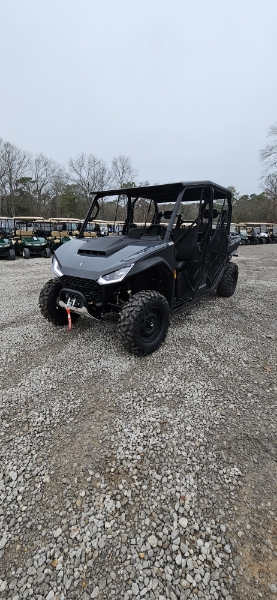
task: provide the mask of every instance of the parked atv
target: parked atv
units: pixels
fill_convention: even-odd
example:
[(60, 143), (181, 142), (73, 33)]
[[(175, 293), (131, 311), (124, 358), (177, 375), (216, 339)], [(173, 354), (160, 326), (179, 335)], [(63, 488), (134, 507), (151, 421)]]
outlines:
[[(59, 248), (55, 253), (52, 267), (55, 278), (47, 282), (41, 290), (39, 301), (41, 313), (48, 321), (58, 326), (67, 324), (70, 331), (72, 323), (82, 315), (98, 320), (108, 315), (117, 316), (119, 333), (124, 346), (134, 354), (145, 355), (155, 351), (165, 338), (172, 313), (196, 301), (214, 290), (222, 297), (230, 297), (235, 293), (238, 277), (238, 265), (230, 261), (240, 245), (240, 236), (235, 231), (230, 236), (230, 227), (232, 207), (230, 190), (208, 181), (202, 182), (180, 183), (96, 192), (78, 237)], [(126, 235), (88, 238), (84, 235), (87, 225), (96, 218), (99, 211), (99, 199), (113, 195), (118, 197), (127, 196), (127, 216), (125, 224)], [(148, 226), (136, 227), (134, 219), (136, 204), (142, 198), (149, 206), (147, 214), (153, 213), (152, 224)], [(197, 206), (197, 216), (193, 222), (185, 220), (184, 216), (189, 202)]]

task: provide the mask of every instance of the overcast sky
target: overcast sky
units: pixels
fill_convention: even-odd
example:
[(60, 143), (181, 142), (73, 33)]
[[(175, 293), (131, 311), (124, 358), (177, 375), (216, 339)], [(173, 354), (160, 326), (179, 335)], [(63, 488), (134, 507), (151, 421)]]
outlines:
[(258, 153), (265, 144), (268, 125), (277, 121), (277, 33), (277, 0), (0, 0), (0, 26), (1, 86), (0, 137), (34, 153), (41, 152), (63, 164), (81, 152), (92, 153), (110, 164), (113, 157), (123, 153), (130, 157), (141, 179), (154, 183), (210, 179), (224, 186), (233, 185), (241, 194), (260, 192), (261, 167)]

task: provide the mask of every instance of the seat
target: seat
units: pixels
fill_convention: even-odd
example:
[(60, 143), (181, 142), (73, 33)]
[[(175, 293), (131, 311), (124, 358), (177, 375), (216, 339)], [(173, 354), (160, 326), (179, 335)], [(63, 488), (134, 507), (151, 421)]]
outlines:
[(175, 245), (176, 254), (175, 255), (176, 261), (179, 262), (189, 261), (190, 257), (191, 257), (192, 251), (197, 242), (197, 227), (192, 227), (191, 229), (183, 230), (181, 229), (177, 230), (173, 230), (172, 235)]
[(33, 230), (16, 230), (16, 237), (33, 237), (34, 235)]
[(142, 235), (146, 233), (147, 229), (146, 227), (135, 227), (137, 228), (132, 228), (129, 230), (128, 237), (130, 237), (133, 239), (140, 239)]
[(93, 231), (89, 232), (85, 231), (83, 235), (84, 235), (85, 238), (88, 238), (97, 237), (97, 233)]
[(147, 229), (147, 235), (154, 236), (161, 236), (162, 240), (164, 238), (166, 231), (166, 226), (158, 224), (151, 224)]

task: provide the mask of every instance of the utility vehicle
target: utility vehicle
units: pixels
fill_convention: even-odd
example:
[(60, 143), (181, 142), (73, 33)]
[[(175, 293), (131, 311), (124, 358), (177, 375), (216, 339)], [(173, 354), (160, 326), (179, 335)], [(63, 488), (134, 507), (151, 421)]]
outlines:
[[(95, 192), (92, 202), (77, 239), (73, 239), (55, 252), (52, 267), (55, 278), (46, 283), (40, 292), (39, 305), (43, 316), (55, 325), (68, 325), (82, 315), (98, 320), (109, 314), (117, 317), (119, 332), (123, 345), (130, 351), (139, 355), (145, 355), (157, 349), (166, 336), (171, 314), (199, 299), (216, 289), (219, 296), (228, 297), (235, 293), (238, 277), (238, 265), (231, 260), (241, 242), (238, 232), (230, 233), (231, 211), (231, 191), (209, 181), (177, 183), (125, 189)], [(127, 216), (125, 224), (125, 235), (100, 238), (86, 238), (85, 233), (87, 225), (96, 218), (99, 211), (99, 200), (113, 195), (120, 199), (125, 195), (127, 206)], [(151, 220), (151, 226), (134, 226), (142, 217), (136, 219), (136, 205), (141, 208), (143, 202), (147, 221)]]

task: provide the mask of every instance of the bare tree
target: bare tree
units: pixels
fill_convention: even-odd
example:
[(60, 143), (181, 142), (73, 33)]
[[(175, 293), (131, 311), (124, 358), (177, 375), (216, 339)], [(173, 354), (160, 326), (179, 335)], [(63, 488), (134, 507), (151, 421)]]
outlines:
[(33, 192), (36, 197), (38, 206), (45, 212), (46, 205), (51, 201), (51, 199), (53, 188), (53, 184), (55, 184), (57, 174), (59, 175), (63, 171), (58, 163), (41, 153), (36, 155), (35, 159), (33, 161), (31, 170), (33, 178)]
[[(118, 157), (114, 157), (112, 161), (112, 168), (111, 172), (112, 176), (112, 185), (116, 188), (129, 188), (136, 187), (135, 180), (137, 176), (137, 172), (132, 165), (131, 159), (124, 155), (119, 155)], [(117, 205), (123, 204), (125, 213), (125, 217), (127, 215), (126, 202), (126, 197), (118, 196)]]
[(6, 168), (4, 158), (4, 142), (2, 138), (0, 138), (0, 187), (6, 171)]
[(61, 197), (68, 180), (67, 176), (63, 167), (59, 167), (53, 174), (51, 178), (47, 187), (47, 204), (44, 210), (44, 216), (58, 217), (62, 216), (61, 213)]
[(92, 154), (87, 155), (82, 152), (77, 158), (69, 160), (69, 166), (68, 179), (78, 187), (82, 192), (84, 199), (84, 208), (86, 211), (91, 200), (91, 192), (104, 189), (108, 187), (111, 179), (111, 175), (105, 162)]
[(265, 168), (265, 173), (268, 173), (269, 170), (274, 169), (276, 170), (277, 166), (277, 122), (276, 124), (271, 125), (268, 129), (267, 137), (271, 138), (271, 142), (266, 145), (265, 148), (260, 151), (260, 161), (264, 164)]
[(133, 187), (135, 184), (135, 180), (137, 176), (137, 171), (132, 165), (130, 158), (124, 155), (119, 155), (118, 157), (114, 157), (112, 161), (112, 183), (115, 187), (119, 188), (128, 187)]
[(263, 180), (263, 193), (268, 201), (268, 207), (269, 219), (273, 222), (277, 222), (277, 173), (273, 173), (267, 175)]
[(4, 191), (4, 179), (6, 171), (6, 168), (5, 163), (3, 157), (3, 147), (4, 143), (2, 138), (0, 138), (0, 213), (3, 217), (4, 197), (3, 193)]
[(17, 191), (17, 182), (24, 178), (29, 178), (31, 169), (31, 155), (30, 153), (20, 149), (9, 142), (4, 142), (1, 146), (1, 170), (2, 174), (1, 181), (1, 192), (5, 198), (6, 209), (11, 216), (15, 216)]

